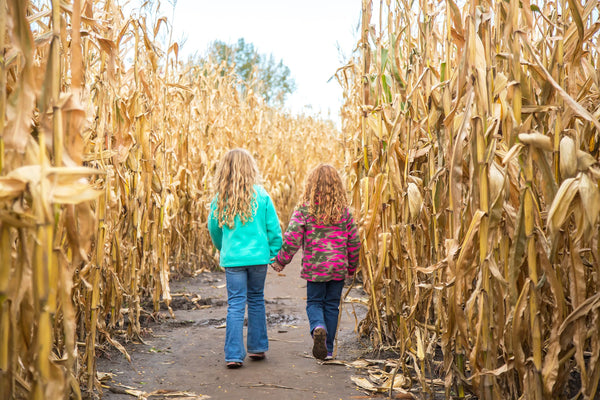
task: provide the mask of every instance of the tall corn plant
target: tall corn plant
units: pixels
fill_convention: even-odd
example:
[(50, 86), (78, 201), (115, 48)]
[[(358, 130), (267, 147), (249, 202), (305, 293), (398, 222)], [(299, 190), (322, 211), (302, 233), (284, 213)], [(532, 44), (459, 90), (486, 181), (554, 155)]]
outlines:
[(564, 397), (568, 378), (574, 370), (581, 378), (580, 396), (593, 399), (600, 377), (600, 302), (598, 272), (600, 264), (600, 203), (598, 47), (598, 2), (468, 1), (461, 7), (453, 1), (382, 1), (375, 16), (371, 1), (363, 0), (361, 58), (337, 73), (346, 95), (344, 128), (351, 146), (347, 149), (354, 205), (361, 212), (362, 272), (370, 299), (369, 312), (362, 327), (380, 345), (393, 345), (408, 356), (399, 360), (399, 367), (407, 374), (414, 374), (426, 391), (434, 390), (427, 379), (435, 370), (435, 349), (441, 348), (446, 397), (464, 398), (470, 391), (482, 399), (511, 398), (543, 399)]
[[(2, 47), (0, 133), (2, 151), (0, 155), (2, 174), (0, 178), (0, 232), (2, 252), (0, 300), (1, 374), (0, 395), (4, 398), (60, 398), (68, 391), (80, 398), (79, 386), (72, 372), (78, 362), (75, 335), (75, 312), (71, 298), (73, 269), (83, 260), (86, 227), (93, 226), (93, 221), (85, 217), (90, 202), (99, 196), (89, 181), (105, 172), (82, 166), (76, 136), (83, 121), (80, 91), (81, 80), (74, 77), (81, 72), (80, 58), (61, 59), (62, 40), (60, 2), (54, 2), (49, 10), (38, 10), (25, 1), (2, 1), (1, 5), (0, 43)], [(64, 91), (63, 69), (70, 69), (73, 74), (73, 86)], [(75, 12), (74, 23), (79, 24), (79, 15)], [(32, 31), (31, 25), (41, 25)], [(73, 38), (76, 46), (79, 38)]]
[(215, 267), (217, 260), (206, 229), (208, 204), (213, 194), (209, 183), (218, 159), (230, 148), (242, 146), (254, 153), (284, 225), (292, 210), (308, 168), (323, 160), (341, 166), (330, 145), (342, 142), (332, 124), (309, 117), (292, 117), (269, 107), (252, 91), (243, 96), (237, 91), (239, 77), (215, 64), (191, 65), (180, 62), (177, 43), (161, 44), (157, 37), (170, 25), (164, 17), (153, 21), (141, 12), (125, 19), (117, 3), (110, 0), (38, 1), (0, 0), (0, 246), (0, 398), (50, 398), (81, 397), (81, 388), (90, 393), (101, 391), (96, 375), (96, 348), (112, 344), (129, 357), (117, 339), (123, 334), (133, 337), (144, 335), (140, 320), (145, 302), (157, 313), (163, 304), (169, 310), (171, 273), (184, 274)]

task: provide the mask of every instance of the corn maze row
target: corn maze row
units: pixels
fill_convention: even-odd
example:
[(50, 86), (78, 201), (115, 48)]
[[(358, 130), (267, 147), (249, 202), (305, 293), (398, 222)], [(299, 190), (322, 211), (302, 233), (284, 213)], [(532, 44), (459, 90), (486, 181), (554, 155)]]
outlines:
[(447, 398), (460, 398), (471, 393), (482, 399), (565, 399), (569, 379), (576, 375), (581, 379), (579, 398), (594, 399), (600, 376), (600, 144), (599, 3), (595, 1), (475, 1), (382, 1), (375, 5), (362, 1), (361, 58), (338, 72), (346, 94), (344, 133), (352, 135), (350, 180), (355, 210), (360, 210), (364, 287), (369, 293), (369, 313), (361, 329), (382, 345), (392, 346), (407, 356), (398, 360), (398, 368), (432, 394), (436, 388), (431, 377), (441, 377)]
[(205, 227), (213, 168), (222, 153), (232, 147), (245, 147), (254, 155), (283, 222), (287, 221), (309, 167), (325, 159), (344, 171), (362, 236), (361, 277), (369, 298), (369, 310), (360, 330), (378, 345), (399, 351), (398, 372), (410, 376), (424, 399), (436, 390), (432, 376), (442, 377), (446, 398), (566, 398), (569, 380), (576, 374), (580, 382), (579, 398), (594, 399), (600, 377), (600, 142), (599, 3), (595, 1), (405, 1), (363, 1), (359, 53), (335, 73), (347, 100), (342, 108), (342, 133), (318, 118), (291, 116), (267, 106), (251, 89), (242, 94), (234, 72), (208, 61), (200, 65), (180, 60), (178, 44), (167, 40), (170, 21), (141, 14), (125, 17), (117, 2), (109, 0), (36, 1), (0, 0), (0, 394), (0, 398), (76, 398), (100, 392), (95, 367), (96, 347), (110, 345), (126, 353), (115, 337), (140, 335), (141, 300), (151, 299), (155, 311), (170, 302), (169, 277), (214, 267), (214, 255)]
[(294, 117), (267, 107), (250, 87), (242, 97), (238, 78), (232, 71), (208, 61), (201, 66), (178, 60), (179, 45), (158, 40), (170, 27), (165, 19), (152, 20), (143, 13), (125, 19), (116, 2), (87, 0), (40, 2), (0, 0), (0, 43), (4, 49), (0, 72), (0, 238), (1, 242), (0, 291), (0, 398), (55, 399), (100, 392), (96, 374), (96, 347), (114, 345), (128, 356), (114, 335), (140, 336), (141, 300), (150, 299), (158, 312), (161, 303), (170, 304), (169, 279), (172, 273), (185, 274), (215, 267), (215, 256), (206, 228), (207, 206), (212, 196), (211, 179), (217, 160), (231, 147), (245, 147), (256, 157), (266, 185), (278, 207), (282, 222), (289, 217), (305, 174), (314, 160), (327, 158), (336, 164), (336, 147), (342, 143), (332, 123), (308, 116)]

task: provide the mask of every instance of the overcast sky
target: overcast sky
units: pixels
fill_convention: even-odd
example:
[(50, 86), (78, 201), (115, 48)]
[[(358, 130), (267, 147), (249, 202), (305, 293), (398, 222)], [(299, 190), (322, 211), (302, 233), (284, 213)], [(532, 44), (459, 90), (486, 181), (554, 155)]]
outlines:
[[(360, 19), (361, 0), (177, 0), (174, 18), (174, 41), (185, 42), (180, 51), (180, 59), (195, 53), (204, 54), (210, 43), (217, 40), (232, 44), (243, 38), (254, 45), (258, 52), (267, 55), (272, 54), (277, 61), (281, 60), (289, 67), (296, 84), (296, 91), (288, 99), (285, 106), (293, 112), (321, 113), (323, 117), (330, 117), (337, 122), (343, 92), (335, 79), (328, 81), (353, 51), (358, 39), (357, 27)], [(163, 8), (169, 19), (168, 2), (163, 1)]]

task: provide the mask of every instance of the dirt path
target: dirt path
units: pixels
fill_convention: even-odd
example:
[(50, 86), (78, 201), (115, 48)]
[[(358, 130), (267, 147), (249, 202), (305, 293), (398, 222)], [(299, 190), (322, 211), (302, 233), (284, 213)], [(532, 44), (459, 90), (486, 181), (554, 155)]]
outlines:
[[(104, 383), (114, 389), (105, 388), (103, 398), (114, 400), (134, 399), (131, 394), (114, 393), (127, 387), (150, 394), (159, 390), (188, 392), (196, 395), (192, 399), (306, 399), (361, 399), (370, 398), (353, 384), (350, 377), (359, 373), (356, 369), (341, 365), (317, 362), (311, 355), (312, 344), (305, 311), (306, 282), (299, 278), (299, 256), (280, 275), (269, 268), (265, 292), (270, 348), (265, 361), (246, 361), (240, 370), (230, 370), (225, 367), (223, 348), (225, 331), (226, 303), (225, 273), (204, 273), (195, 277), (172, 282), (173, 303), (176, 319), (166, 318), (146, 324), (145, 343), (130, 343), (125, 346), (133, 359), (131, 364), (119, 353), (113, 349), (98, 360), (98, 372), (115, 374)], [(355, 360), (365, 351), (355, 332), (355, 311), (359, 321), (365, 311), (361, 306), (346, 304), (343, 309), (338, 336), (337, 358), (341, 360)], [(173, 399), (173, 393), (165, 394), (148, 399)]]

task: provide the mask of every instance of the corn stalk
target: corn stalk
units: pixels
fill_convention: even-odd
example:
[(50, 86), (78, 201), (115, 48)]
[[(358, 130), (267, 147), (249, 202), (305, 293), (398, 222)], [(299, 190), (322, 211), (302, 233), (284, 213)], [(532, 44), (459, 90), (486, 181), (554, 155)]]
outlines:
[[(562, 398), (569, 395), (567, 383), (572, 372), (581, 378), (580, 396), (592, 399), (598, 388), (600, 351), (598, 286), (600, 189), (598, 87), (598, 2), (562, 1), (553, 6), (537, 1), (467, 2), (379, 1), (379, 13), (370, 0), (364, 0), (360, 59), (339, 70), (338, 79), (345, 91), (344, 128), (353, 205), (360, 212), (362, 277), (370, 297), (369, 311), (360, 328), (378, 345), (396, 347), (412, 361), (400, 363), (403, 372), (416, 380), (424, 391), (434, 391), (427, 378), (437, 369), (443, 371), (446, 398), (465, 398), (470, 392), (481, 398)], [(443, 360), (434, 358), (436, 348), (442, 351)]]
[(124, 19), (118, 3), (108, 0), (41, 1), (0, 0), (0, 59), (0, 271), (0, 398), (57, 398), (93, 396), (102, 391), (96, 376), (96, 349), (112, 345), (129, 357), (119, 340), (123, 331), (130, 338), (143, 336), (142, 310), (153, 313), (169, 310), (171, 274), (180, 276), (212, 269), (218, 262), (206, 228), (208, 203), (213, 195), (210, 182), (217, 160), (231, 147), (245, 147), (256, 156), (266, 187), (276, 204), (282, 224), (286, 223), (299, 196), (306, 173), (315, 164), (324, 160), (342, 168), (342, 139), (332, 123), (308, 116), (293, 117), (267, 106), (256, 90), (240, 93), (237, 75), (219, 65), (178, 61), (176, 43), (161, 44), (162, 31), (170, 26), (162, 16), (155, 20), (141, 10)]

